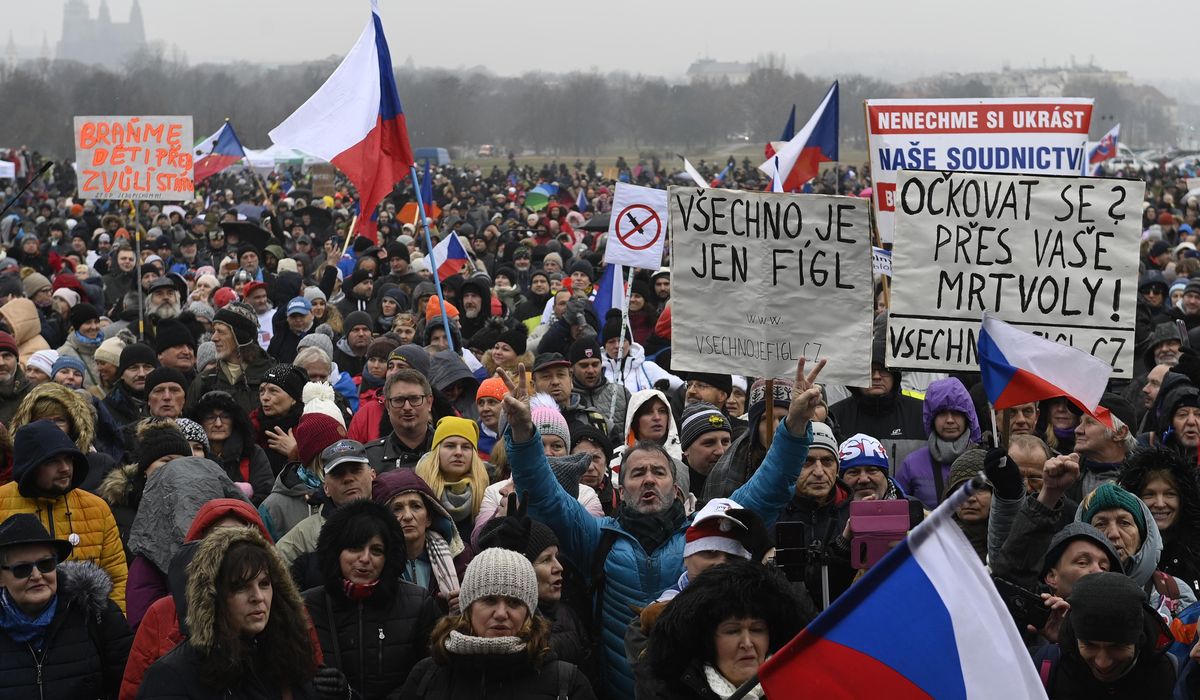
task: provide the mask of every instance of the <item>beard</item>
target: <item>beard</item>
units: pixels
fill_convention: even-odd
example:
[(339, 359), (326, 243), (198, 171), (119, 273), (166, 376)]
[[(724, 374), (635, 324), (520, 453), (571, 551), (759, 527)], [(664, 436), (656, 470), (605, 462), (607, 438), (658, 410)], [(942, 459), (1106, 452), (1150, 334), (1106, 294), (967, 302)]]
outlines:
[(175, 301), (169, 301), (156, 305), (150, 305), (148, 311), (150, 315), (162, 320), (175, 318), (179, 316), (181, 312), (181, 304)]

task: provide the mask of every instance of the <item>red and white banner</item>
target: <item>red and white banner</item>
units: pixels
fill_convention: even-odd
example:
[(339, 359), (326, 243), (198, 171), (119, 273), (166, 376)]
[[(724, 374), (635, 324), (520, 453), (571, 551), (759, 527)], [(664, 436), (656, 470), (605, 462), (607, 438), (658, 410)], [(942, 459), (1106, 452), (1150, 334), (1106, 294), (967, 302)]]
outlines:
[(1082, 98), (990, 98), (986, 99), (892, 99), (866, 100), (865, 107), (877, 225), (883, 242), (893, 241), (896, 171), (901, 170), (970, 171), (992, 173), (1036, 173), (1046, 175), (1079, 175), (1086, 155), (1087, 137), (1094, 100)]

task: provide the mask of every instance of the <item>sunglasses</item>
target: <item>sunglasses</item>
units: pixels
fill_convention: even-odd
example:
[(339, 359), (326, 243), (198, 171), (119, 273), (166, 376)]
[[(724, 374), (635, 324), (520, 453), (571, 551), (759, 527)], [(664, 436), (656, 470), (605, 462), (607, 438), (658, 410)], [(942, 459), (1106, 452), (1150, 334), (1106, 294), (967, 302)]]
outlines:
[(6, 565), (0, 566), (0, 569), (10, 571), (15, 579), (26, 579), (31, 576), (35, 566), (40, 573), (47, 574), (55, 571), (58, 563), (57, 556), (52, 556), (30, 563), (23, 563), (10, 566)]

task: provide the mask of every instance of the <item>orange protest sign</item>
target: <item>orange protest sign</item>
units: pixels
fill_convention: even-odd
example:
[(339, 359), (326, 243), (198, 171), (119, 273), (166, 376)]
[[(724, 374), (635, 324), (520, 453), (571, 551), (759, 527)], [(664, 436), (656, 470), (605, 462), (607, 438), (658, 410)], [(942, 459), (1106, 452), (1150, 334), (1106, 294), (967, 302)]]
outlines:
[(193, 198), (192, 116), (75, 116), (74, 124), (78, 194), (81, 198), (173, 201)]

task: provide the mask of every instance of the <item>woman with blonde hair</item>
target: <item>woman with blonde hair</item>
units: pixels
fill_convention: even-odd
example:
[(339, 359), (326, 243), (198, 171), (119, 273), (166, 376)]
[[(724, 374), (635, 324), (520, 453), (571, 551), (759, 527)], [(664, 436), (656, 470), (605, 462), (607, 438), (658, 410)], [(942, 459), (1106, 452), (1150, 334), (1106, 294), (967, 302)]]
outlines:
[(49, 419), (69, 436), (79, 450), (86, 456), (89, 465), (88, 474), (79, 488), (95, 493), (107, 474), (118, 465), (111, 454), (95, 450), (97, 422), (97, 415), (87, 395), (53, 382), (48, 382), (35, 387), (25, 395), (7, 427), (13, 435), (20, 427), (38, 420)]
[(416, 474), (427, 483), (450, 515), (464, 540), (468, 540), (483, 500), (485, 490), (490, 483), (486, 467), (477, 451), (478, 425), (469, 419), (447, 416), (439, 421), (436, 428), (431, 451), (422, 456), (415, 468)]
[(530, 700), (562, 698), (589, 700), (595, 697), (586, 676), (574, 665), (557, 659), (550, 647), (550, 622), (535, 613), (538, 603), (538, 579), (532, 564), (521, 553), (496, 547), (482, 551), (469, 565), (463, 579), (459, 600), (463, 614), (443, 617), (434, 629), (431, 638), (431, 657), (420, 661), (413, 669), (399, 694), (400, 699), (445, 700), (455, 698), (481, 698), (510, 697)]

